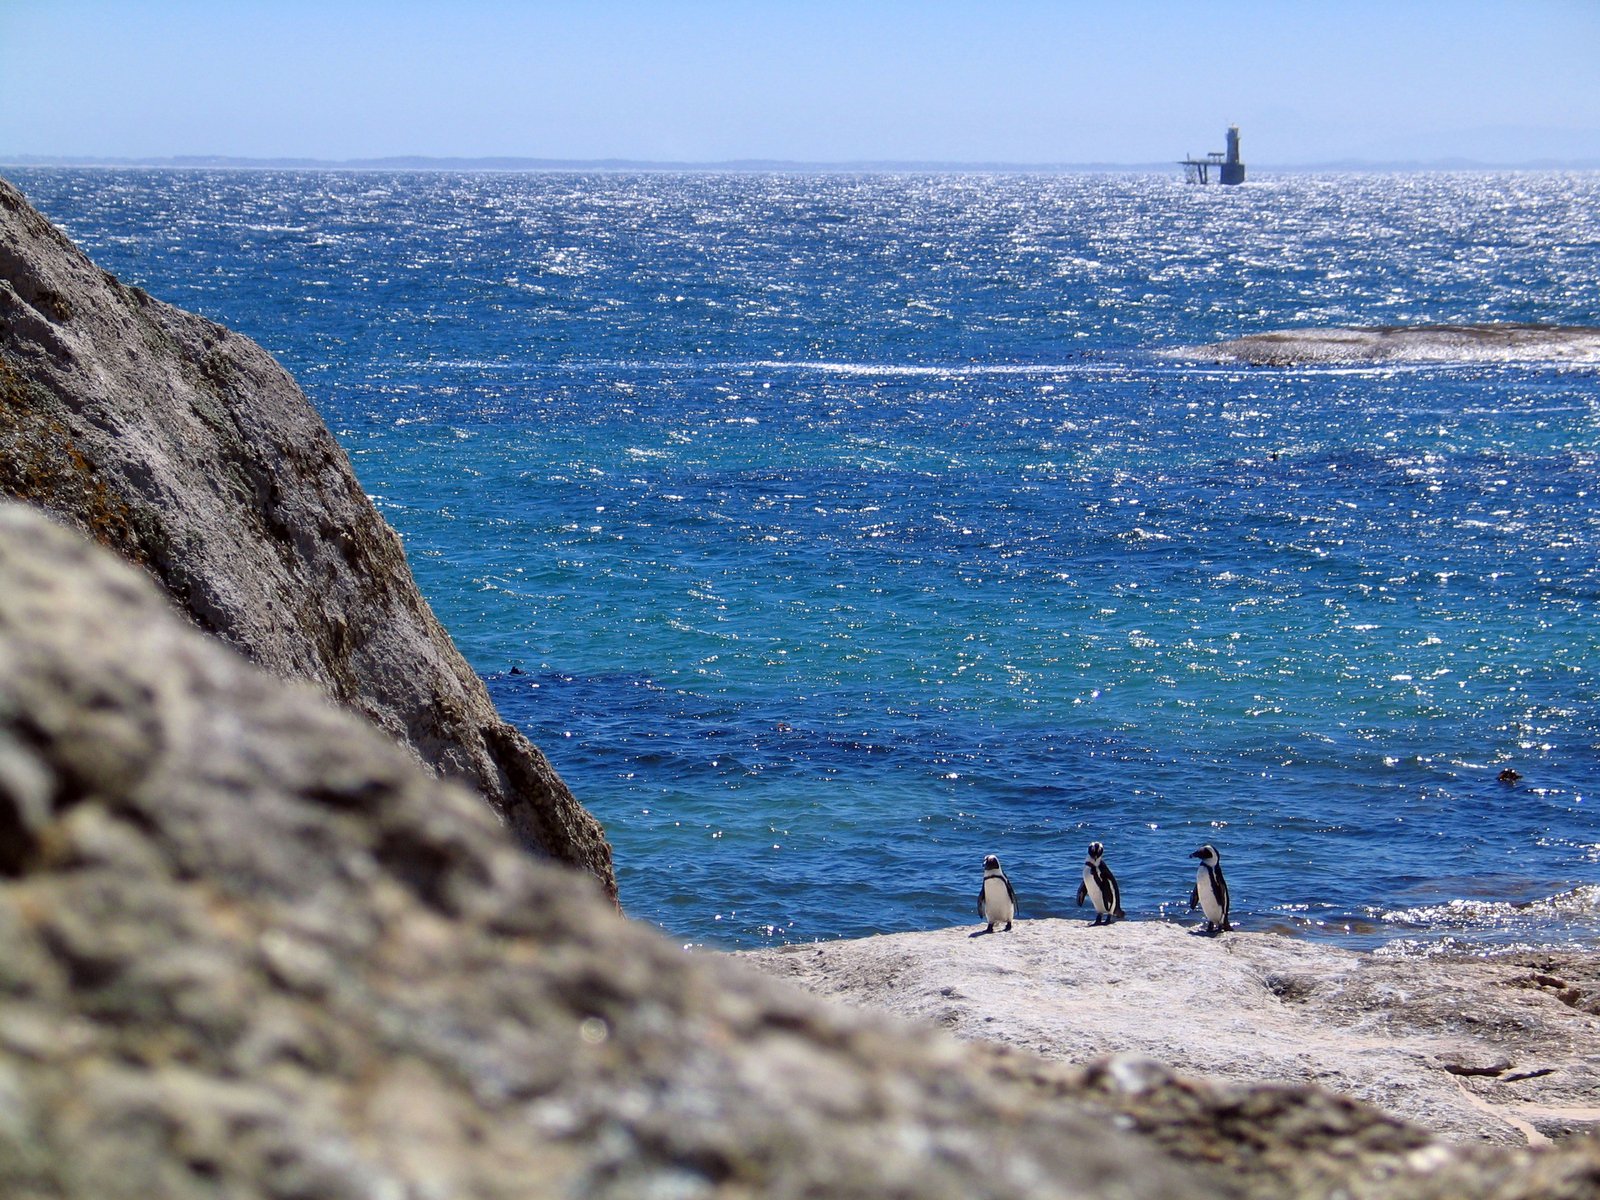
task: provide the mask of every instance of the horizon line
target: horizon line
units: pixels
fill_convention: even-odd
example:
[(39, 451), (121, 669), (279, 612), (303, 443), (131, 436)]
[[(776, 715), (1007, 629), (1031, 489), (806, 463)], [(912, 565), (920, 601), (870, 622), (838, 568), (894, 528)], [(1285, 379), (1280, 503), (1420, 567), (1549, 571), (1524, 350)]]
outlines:
[[(0, 154), (0, 166), (113, 168), (473, 171), (527, 173), (583, 170), (613, 172), (853, 172), (1046, 173), (1147, 172), (1182, 165), (1182, 160), (1051, 162), (1023, 162), (1007, 160), (927, 160), (905, 159), (814, 160), (755, 158), (711, 160), (661, 160), (614, 157), (587, 159), (497, 155), (467, 156), (399, 155), (336, 159), (307, 156), (183, 155), (80, 155)], [(1368, 160), (1352, 158), (1256, 165), (1251, 170), (1290, 173), (1321, 170), (1396, 171), (1497, 170), (1600, 170), (1600, 158), (1541, 158), (1518, 161), (1479, 160), (1450, 156), (1433, 159)]]

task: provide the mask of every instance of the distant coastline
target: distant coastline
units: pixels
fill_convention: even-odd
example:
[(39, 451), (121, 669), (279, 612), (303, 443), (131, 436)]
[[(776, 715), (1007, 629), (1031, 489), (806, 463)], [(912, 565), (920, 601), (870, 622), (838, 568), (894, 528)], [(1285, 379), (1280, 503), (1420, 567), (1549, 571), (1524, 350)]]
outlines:
[[(1001, 173), (1026, 174), (1143, 173), (1174, 171), (1173, 161), (1144, 162), (1027, 163), (996, 161), (874, 160), (819, 162), (778, 159), (747, 159), (712, 161), (649, 160), (620, 158), (574, 159), (503, 156), (475, 157), (436, 157), (416, 155), (343, 159), (209, 155), (128, 157), (16, 154), (0, 154), (0, 167), (51, 168), (496, 172), (513, 173), (568, 172), (881, 173)], [(1264, 168), (1269, 174), (1289, 175), (1333, 171), (1378, 173), (1541, 170), (1600, 171), (1600, 158), (1541, 159), (1513, 162), (1445, 158), (1433, 160), (1370, 161), (1345, 159), (1322, 162), (1281, 164)]]

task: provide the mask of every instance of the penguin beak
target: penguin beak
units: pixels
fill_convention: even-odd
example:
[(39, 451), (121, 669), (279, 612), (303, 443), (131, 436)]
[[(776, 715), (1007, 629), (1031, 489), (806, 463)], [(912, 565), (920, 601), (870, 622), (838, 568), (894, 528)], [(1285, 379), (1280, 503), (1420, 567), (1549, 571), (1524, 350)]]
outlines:
[(1190, 857), (1203, 859), (1205, 856), (1205, 850), (1197, 850), (1191, 853)]

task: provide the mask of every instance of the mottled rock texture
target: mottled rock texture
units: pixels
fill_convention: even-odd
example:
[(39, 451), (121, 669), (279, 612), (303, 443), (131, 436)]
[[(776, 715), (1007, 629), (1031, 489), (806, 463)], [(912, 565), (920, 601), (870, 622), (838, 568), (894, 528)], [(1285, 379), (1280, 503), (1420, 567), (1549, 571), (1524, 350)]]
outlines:
[(401, 749), (311, 689), (271, 677), (178, 618), (146, 576), (24, 505), (0, 504), (0, 1189), (7, 1200), (475, 1200), (479, 1198), (1015, 1198), (1457, 1200), (1590, 1200), (1600, 1185), (1600, 1152), (1576, 1139), (1544, 1151), (1454, 1149), (1369, 1107), (1310, 1087), (1210, 1087), (1148, 1063), (1116, 1058), (1081, 1070), (813, 998), (724, 955), (691, 955), (617, 914), (591, 877), (531, 859), (468, 791), (424, 773)]
[(195, 623), (281, 677), (309, 680), (407, 746), (428, 766), (478, 789), (527, 847), (591, 871), (614, 895), (610, 848), (598, 823), (581, 807), (541, 753), (504, 720), (415, 587), (398, 540), (362, 491), (343, 452), (288, 374), (257, 344), (214, 323), (159, 302), (102, 271), (0, 179), (0, 492), (42, 507), (148, 571)]
[(1217, 361), (1269, 366), (1353, 365), (1389, 362), (1600, 362), (1600, 328), (1543, 324), (1487, 323), (1404, 326), (1345, 327), (1273, 331), (1207, 345), (1194, 352), (1199, 356)]
[(1583, 954), (1465, 960), (1378, 957), (1273, 934), (1238, 932), (1215, 938), (1197, 936), (1198, 926), (1138, 920), (1097, 928), (1085, 921), (1019, 920), (1011, 934), (975, 937), (970, 927), (753, 952), (740, 957), (826, 996), (936, 1023), (961, 1036), (1013, 1046), (1078, 1065), (1114, 1052), (1156, 1060), (1216, 1082), (1316, 1085), (1366, 1102), (1451, 1141), (1521, 1145), (1592, 1133), (1600, 1124), (1600, 972)]
[(404, 753), (303, 686), (272, 679), (178, 620), (144, 577), (21, 505), (0, 505), (0, 1175), (4, 1197), (364, 1197), (907, 1196), (1174, 1196), (1182, 1181), (1169, 1162), (1147, 1163), (1080, 1114), (1033, 1102), (1033, 1089), (989, 1076), (956, 1042), (910, 1036), (888, 1022), (826, 1007), (719, 956), (695, 957), (616, 914), (591, 878), (520, 854), (479, 801), (418, 769)]

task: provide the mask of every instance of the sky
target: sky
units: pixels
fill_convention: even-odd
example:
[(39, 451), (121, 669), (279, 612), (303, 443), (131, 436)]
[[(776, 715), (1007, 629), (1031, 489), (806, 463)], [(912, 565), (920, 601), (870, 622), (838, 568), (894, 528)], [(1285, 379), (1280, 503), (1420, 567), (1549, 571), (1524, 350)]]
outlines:
[(678, 161), (1152, 163), (1222, 148), (1226, 125), (1241, 126), (1246, 161), (1259, 168), (1344, 161), (1600, 159), (1600, 0), (673, 0), (0, 0), (0, 157), (303, 157), (338, 160), (402, 156)]

